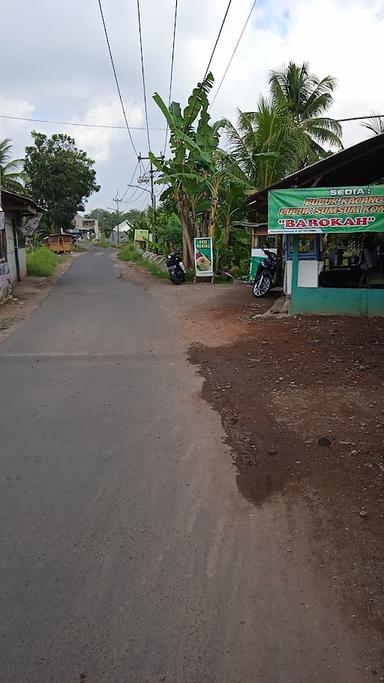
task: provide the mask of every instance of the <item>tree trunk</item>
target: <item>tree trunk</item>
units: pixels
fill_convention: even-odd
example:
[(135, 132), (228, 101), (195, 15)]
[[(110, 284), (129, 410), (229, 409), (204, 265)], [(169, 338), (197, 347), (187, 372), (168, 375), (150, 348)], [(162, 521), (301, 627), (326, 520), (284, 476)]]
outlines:
[(186, 268), (192, 267), (193, 263), (193, 249), (191, 235), (191, 227), (188, 210), (184, 197), (176, 196), (176, 201), (178, 212), (182, 222), (183, 228), (183, 261)]
[(186, 268), (191, 268), (193, 265), (193, 248), (191, 238), (187, 228), (184, 224), (183, 227), (183, 261)]
[(211, 201), (211, 205), (209, 218), (208, 231), (208, 237), (214, 237), (216, 225), (218, 208), (219, 183), (217, 181), (212, 188)]
[(230, 232), (230, 227), (231, 223), (230, 219), (228, 219), (225, 221), (224, 228), (224, 246), (228, 248)]

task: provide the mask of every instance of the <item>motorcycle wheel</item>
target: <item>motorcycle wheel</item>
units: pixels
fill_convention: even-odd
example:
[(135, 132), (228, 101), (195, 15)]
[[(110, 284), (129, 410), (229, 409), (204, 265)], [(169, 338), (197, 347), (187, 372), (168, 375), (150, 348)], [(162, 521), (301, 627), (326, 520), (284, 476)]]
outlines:
[(271, 279), (264, 274), (263, 274), (256, 278), (255, 279), (252, 288), (252, 292), (255, 297), (259, 298), (265, 296), (271, 288), (272, 283)]
[(184, 273), (182, 274), (176, 272), (171, 275), (170, 276), (171, 282), (176, 285), (180, 285), (185, 279)]

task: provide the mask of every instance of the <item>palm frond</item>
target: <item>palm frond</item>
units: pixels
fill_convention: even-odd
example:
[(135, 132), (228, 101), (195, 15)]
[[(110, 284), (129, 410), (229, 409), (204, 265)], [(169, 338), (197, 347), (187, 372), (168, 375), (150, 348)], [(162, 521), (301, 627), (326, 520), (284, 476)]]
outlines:
[(341, 125), (333, 119), (325, 117), (309, 119), (302, 123), (303, 128), (310, 136), (334, 146), (339, 149), (343, 149), (341, 138), (342, 132)]
[[(361, 125), (371, 132), (374, 135), (379, 135), (383, 133), (384, 133), (384, 117), (378, 116), (377, 117), (377, 118), (373, 120), (367, 121), (362, 122)], [(375, 115), (374, 113), (373, 116)]]

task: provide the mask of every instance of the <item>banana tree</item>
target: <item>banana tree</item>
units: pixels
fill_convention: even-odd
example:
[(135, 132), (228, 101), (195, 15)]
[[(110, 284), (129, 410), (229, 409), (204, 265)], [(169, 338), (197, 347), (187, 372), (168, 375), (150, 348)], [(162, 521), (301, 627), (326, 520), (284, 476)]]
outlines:
[(186, 265), (191, 265), (193, 258), (192, 240), (194, 235), (213, 235), (217, 213), (219, 190), (219, 180), (217, 172), (215, 153), (218, 148), (220, 130), (225, 124), (224, 120), (210, 124), (208, 93), (212, 87), (214, 78), (211, 73), (193, 90), (186, 108), (182, 111), (180, 104), (174, 102), (168, 107), (157, 92), (153, 97), (166, 119), (170, 132), (170, 145), (171, 155), (168, 161), (158, 159), (151, 153), (152, 163), (163, 173), (156, 182), (170, 186), (162, 196), (162, 200), (172, 193), (183, 228), (183, 254)]

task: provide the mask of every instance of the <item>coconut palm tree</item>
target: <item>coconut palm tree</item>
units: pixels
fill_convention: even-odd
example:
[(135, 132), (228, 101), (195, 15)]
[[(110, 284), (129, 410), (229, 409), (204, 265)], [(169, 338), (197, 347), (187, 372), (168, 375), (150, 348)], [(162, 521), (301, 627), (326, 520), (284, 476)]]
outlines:
[(0, 184), (2, 188), (17, 192), (23, 192), (24, 188), (23, 184), (24, 176), (22, 169), (24, 161), (23, 159), (10, 160), (12, 147), (11, 140), (7, 138), (0, 141)]
[(308, 62), (301, 65), (289, 62), (288, 66), (279, 71), (271, 71), (269, 81), (273, 102), (281, 106), (286, 106), (292, 117), (296, 127), (301, 128), (307, 139), (307, 148), (305, 156), (301, 161), (301, 166), (307, 165), (329, 154), (325, 146), (338, 149), (342, 148), (341, 138), (343, 129), (337, 121), (324, 115), (333, 103), (333, 92), (336, 86), (336, 79), (330, 75), (321, 79), (310, 73)]
[(377, 115), (375, 119), (371, 119), (370, 121), (366, 121), (361, 124), (361, 125), (369, 130), (372, 134), (373, 135), (379, 135), (383, 133), (384, 133), (384, 117), (382, 116)]
[(272, 102), (263, 97), (259, 100), (256, 112), (246, 112), (238, 111), (238, 119), (236, 127), (228, 121), (226, 130), (230, 153), (247, 180), (255, 189), (262, 189), (275, 182), (298, 168), (307, 148), (307, 139), (301, 128), (294, 125), (292, 118), (286, 107)]

